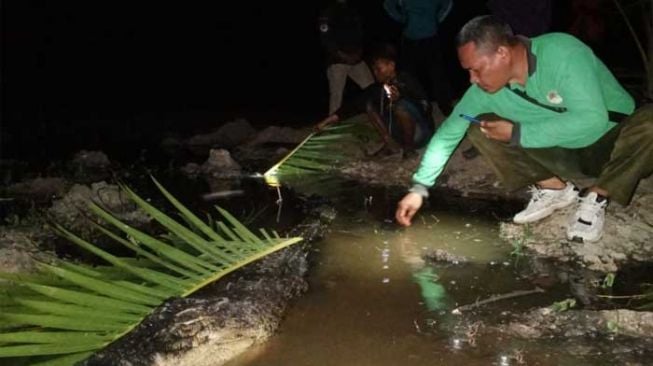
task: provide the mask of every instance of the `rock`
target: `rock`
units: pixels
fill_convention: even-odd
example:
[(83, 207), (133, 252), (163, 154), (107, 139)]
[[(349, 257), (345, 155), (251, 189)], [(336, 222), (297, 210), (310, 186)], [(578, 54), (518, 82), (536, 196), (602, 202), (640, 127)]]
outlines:
[(118, 186), (108, 184), (105, 182), (97, 182), (89, 186), (77, 184), (73, 186), (63, 198), (56, 200), (48, 211), (55, 221), (71, 231), (86, 234), (91, 233), (95, 231), (85, 218), (90, 217), (96, 217), (88, 210), (88, 204), (92, 201), (111, 212), (119, 219), (130, 225), (141, 226), (151, 221), (150, 217), (133, 203), (128, 197), (126, 193), (122, 192)]
[(46, 262), (53, 258), (53, 254), (50, 250), (42, 248), (39, 244), (46, 241), (46, 237), (51, 235), (40, 227), (14, 227), (0, 226), (0, 272), (17, 273), (28, 273), (36, 271), (37, 262)]
[(70, 184), (65, 179), (57, 177), (40, 177), (29, 180), (20, 182), (12, 185), (7, 188), (7, 193), (10, 195), (32, 200), (39, 202), (48, 202), (55, 198), (63, 197)]
[(298, 144), (304, 140), (310, 133), (310, 129), (295, 129), (287, 127), (270, 126), (258, 133), (248, 144), (251, 145), (255, 145), (268, 143), (281, 144)]
[(232, 148), (245, 142), (255, 136), (256, 132), (255, 128), (245, 119), (238, 119), (224, 124), (214, 131), (206, 134), (196, 135), (184, 141), (184, 145), (188, 147), (192, 150), (207, 149), (211, 147)]
[(467, 258), (463, 256), (459, 256), (446, 251), (441, 249), (435, 249), (437, 250), (424, 254), (425, 260), (432, 262), (441, 263), (460, 264), (469, 262)]
[(75, 154), (72, 160), (68, 164), (69, 168), (72, 170), (74, 179), (83, 183), (88, 183), (105, 179), (110, 176), (110, 169), (111, 163), (106, 154), (100, 151), (92, 151), (82, 150)]
[(273, 166), (289, 153), (290, 149), (271, 145), (243, 145), (232, 151), (232, 155), (237, 161), (246, 166), (248, 171), (253, 171), (263, 173)]
[(379, 185), (388, 186), (407, 187), (410, 182), (410, 178), (417, 167), (419, 160), (418, 156), (404, 161), (399, 155), (395, 155), (380, 159), (366, 160), (357, 160), (347, 163), (340, 171), (341, 174), (349, 179), (357, 180), (370, 185)]
[(200, 174), (202, 170), (200, 165), (196, 163), (190, 162), (192, 163), (188, 163), (181, 168), (180, 169), (181, 173), (185, 175), (192, 178), (196, 177)]
[(241, 166), (233, 159), (228, 151), (223, 149), (211, 149), (210, 151), (208, 160), (200, 166), (200, 171), (204, 174), (216, 177), (230, 177), (239, 176), (241, 172)]
[(542, 337), (542, 332), (531, 326), (525, 324), (515, 323), (511, 323), (507, 326), (506, 330), (512, 334), (516, 335), (522, 338), (532, 339), (533, 338), (538, 338)]
[(94, 168), (103, 169), (108, 168), (111, 164), (106, 154), (100, 151), (92, 151), (82, 150), (75, 154), (72, 160), (72, 163), (83, 168)]

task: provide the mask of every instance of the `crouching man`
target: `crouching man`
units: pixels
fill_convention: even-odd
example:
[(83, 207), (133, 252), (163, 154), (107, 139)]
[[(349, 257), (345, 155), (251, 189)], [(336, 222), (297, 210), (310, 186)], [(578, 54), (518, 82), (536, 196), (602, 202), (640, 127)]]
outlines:
[[(653, 172), (653, 105), (645, 105), (635, 111), (634, 101), (605, 66), (588, 47), (573, 36), (561, 33), (547, 34), (530, 39), (514, 35), (507, 24), (491, 15), (471, 19), (460, 31), (457, 38), (458, 55), (461, 66), (469, 72), (471, 85), (452, 113), (432, 138), (413, 178), (413, 185), (408, 194), (397, 204), (396, 219), (401, 225), (408, 226), (451, 155), (467, 132), (472, 143), (486, 159), (504, 185), (511, 190), (531, 185), (532, 197), (525, 209), (515, 215), (514, 222), (521, 224), (543, 219), (558, 209), (575, 203), (578, 207), (569, 221), (566, 235), (569, 240), (590, 242), (599, 240), (602, 236), (605, 210), (610, 200), (627, 206), (640, 180)], [(580, 192), (571, 182), (577, 177), (596, 177), (594, 185)], [(475, 116), (478, 122), (471, 121), (463, 116)]]

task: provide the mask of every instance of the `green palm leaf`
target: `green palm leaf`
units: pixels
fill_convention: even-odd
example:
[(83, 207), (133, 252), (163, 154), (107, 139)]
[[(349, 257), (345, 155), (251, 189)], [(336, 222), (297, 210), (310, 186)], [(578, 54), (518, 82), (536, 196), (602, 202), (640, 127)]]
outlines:
[(331, 170), (340, 162), (347, 158), (347, 155), (342, 152), (342, 144), (351, 140), (352, 136), (351, 130), (356, 125), (360, 124), (362, 118), (356, 117), (338, 124), (330, 126), (318, 133), (311, 133), (296, 147), (264, 174), (268, 182), (275, 182), (278, 177), (284, 178), (293, 175), (299, 175), (323, 172)]
[(60, 235), (104, 260), (106, 265), (92, 267), (87, 265), (62, 261), (39, 265), (40, 273), (26, 275), (0, 273), (0, 277), (5, 281), (0, 287), (0, 358), (16, 358), (29, 357), (33, 365), (71, 365), (85, 358), (131, 331), (158, 306), (170, 297), (187, 296), (238, 268), (295, 243), (302, 238), (281, 238), (275, 233), (274, 237), (261, 229), (261, 236), (254, 234), (224, 209), (216, 208), (224, 221), (213, 222), (219, 232), (197, 217), (154, 180), (155, 184), (182, 216), (184, 224), (177, 222), (141, 198), (127, 187), (122, 187), (133, 201), (165, 229), (173, 240), (161, 239), (126, 225), (105, 209), (94, 203), (90, 204), (90, 210), (109, 226), (96, 224), (100, 231), (115, 242), (133, 251), (134, 257), (118, 257), (56, 224), (54, 228)]
[(363, 155), (365, 144), (370, 141), (378, 140), (379, 136), (371, 127), (365, 114), (360, 114), (342, 122), (336, 125), (332, 125), (320, 132), (311, 134), (281, 160), (263, 174), (263, 178), (269, 186), (278, 188), (283, 184), (304, 195), (318, 194), (322, 196), (340, 196), (352, 187), (351, 185), (342, 185), (343, 180), (339, 178), (338, 169)]

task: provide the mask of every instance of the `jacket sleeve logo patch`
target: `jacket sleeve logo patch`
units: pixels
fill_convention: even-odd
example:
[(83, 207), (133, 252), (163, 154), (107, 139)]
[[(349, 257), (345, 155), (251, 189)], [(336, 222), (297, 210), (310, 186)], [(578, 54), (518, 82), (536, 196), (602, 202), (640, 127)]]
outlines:
[(562, 95), (561, 97), (556, 90), (552, 90), (547, 93), (547, 101), (552, 104), (561, 104), (563, 101)]

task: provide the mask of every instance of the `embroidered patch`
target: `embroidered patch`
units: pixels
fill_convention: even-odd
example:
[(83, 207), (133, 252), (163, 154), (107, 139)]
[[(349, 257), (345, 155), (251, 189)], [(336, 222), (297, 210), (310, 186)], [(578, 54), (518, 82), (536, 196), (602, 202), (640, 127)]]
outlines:
[(552, 90), (547, 93), (547, 101), (553, 104), (561, 104), (563, 101), (562, 95), (561, 97), (556, 90)]

